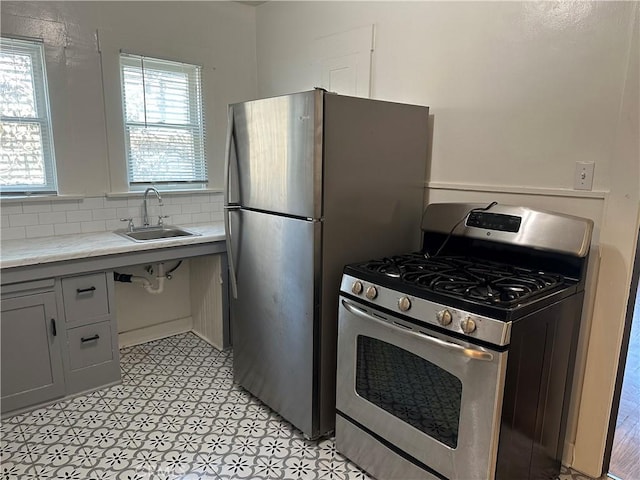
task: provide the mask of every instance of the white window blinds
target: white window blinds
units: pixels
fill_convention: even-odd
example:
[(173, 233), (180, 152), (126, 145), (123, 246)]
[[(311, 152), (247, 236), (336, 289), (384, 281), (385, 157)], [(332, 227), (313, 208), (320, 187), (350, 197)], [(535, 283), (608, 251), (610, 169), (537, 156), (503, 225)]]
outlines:
[(202, 103), (200, 70), (199, 66), (122, 53), (120, 57), (125, 133), (129, 183), (132, 189), (150, 184), (173, 186), (177, 188), (203, 186), (207, 183), (207, 166), (205, 152), (205, 134)]
[(43, 46), (41, 42), (4, 38), (0, 38), (0, 187), (3, 194), (57, 193), (53, 142), (47, 88)]

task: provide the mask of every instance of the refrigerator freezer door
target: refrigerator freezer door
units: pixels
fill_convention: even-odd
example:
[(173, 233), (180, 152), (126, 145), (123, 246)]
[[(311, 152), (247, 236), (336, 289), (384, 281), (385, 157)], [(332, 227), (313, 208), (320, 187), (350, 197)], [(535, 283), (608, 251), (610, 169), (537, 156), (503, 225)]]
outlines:
[(234, 379), (311, 438), (317, 434), (317, 411), (314, 398), (314, 353), (316, 349), (314, 335), (314, 323), (317, 317), (317, 279), (321, 223), (247, 210), (229, 210), (232, 243), (235, 254), (235, 269), (237, 281), (237, 299), (231, 300), (231, 315), (234, 355)]
[(232, 147), (236, 165), (231, 165), (231, 174), (237, 174), (238, 191), (230, 201), (247, 208), (306, 218), (321, 218), (322, 158), (322, 91), (315, 90), (284, 96), (264, 99), (232, 105), (233, 124), (229, 129), (233, 132)]

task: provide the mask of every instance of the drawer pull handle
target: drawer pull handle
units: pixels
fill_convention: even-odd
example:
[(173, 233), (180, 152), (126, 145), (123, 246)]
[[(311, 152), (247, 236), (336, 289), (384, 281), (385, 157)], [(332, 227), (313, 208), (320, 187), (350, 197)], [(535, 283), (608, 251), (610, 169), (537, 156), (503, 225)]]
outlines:
[(54, 337), (57, 336), (57, 331), (55, 318), (54, 320), (53, 318), (50, 320), (51, 324), (51, 330), (52, 334)]
[(92, 341), (97, 340), (100, 338), (98, 334), (96, 334), (90, 337), (81, 337), (81, 342), (84, 343)]
[(96, 290), (96, 287), (94, 286), (90, 286), (92, 287), (81, 289), (76, 289), (77, 293), (80, 294), (85, 293), (92, 292)]

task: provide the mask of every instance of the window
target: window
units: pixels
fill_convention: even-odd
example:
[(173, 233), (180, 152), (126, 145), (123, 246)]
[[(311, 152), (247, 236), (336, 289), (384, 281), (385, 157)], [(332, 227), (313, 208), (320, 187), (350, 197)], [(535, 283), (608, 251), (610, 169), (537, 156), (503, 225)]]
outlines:
[(130, 189), (140, 189), (151, 184), (176, 188), (204, 187), (207, 182), (207, 168), (204, 143), (205, 136), (202, 107), (200, 71), (199, 66), (122, 53), (120, 59), (128, 176)]
[(0, 188), (4, 194), (57, 193), (53, 141), (48, 99), (43, 45), (39, 42), (5, 38), (1, 38), (0, 49)]

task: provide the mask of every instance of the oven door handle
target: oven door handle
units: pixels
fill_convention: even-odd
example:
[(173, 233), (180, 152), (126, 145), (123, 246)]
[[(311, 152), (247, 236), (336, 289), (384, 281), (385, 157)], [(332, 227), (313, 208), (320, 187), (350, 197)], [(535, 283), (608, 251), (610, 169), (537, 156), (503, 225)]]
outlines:
[(471, 359), (485, 361), (492, 361), (494, 357), (492, 353), (484, 351), (466, 347), (431, 336), (421, 332), (417, 332), (407, 327), (405, 327), (379, 319), (342, 298), (341, 303), (346, 310), (353, 314), (382, 325), (393, 328), (399, 332), (412, 336), (417, 337), (421, 340), (446, 349), (452, 351), (459, 353)]

